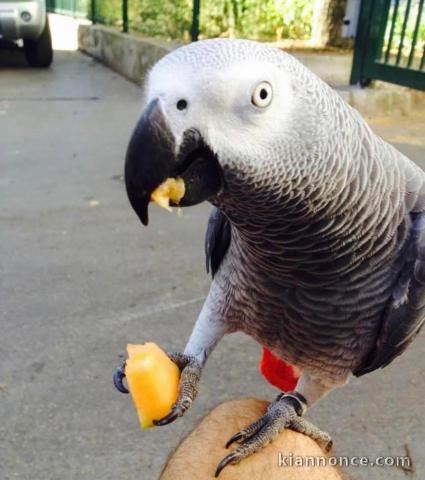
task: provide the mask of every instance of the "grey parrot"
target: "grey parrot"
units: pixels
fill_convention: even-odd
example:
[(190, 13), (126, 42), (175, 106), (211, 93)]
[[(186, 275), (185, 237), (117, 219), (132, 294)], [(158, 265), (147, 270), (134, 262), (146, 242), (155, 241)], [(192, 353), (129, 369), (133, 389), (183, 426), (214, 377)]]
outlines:
[[(372, 132), (359, 113), (344, 102), (340, 96), (292, 56), (273, 47), (247, 40), (213, 39), (189, 44), (166, 55), (150, 70), (145, 89), (146, 108), (130, 139), (125, 164), (125, 182), (130, 203), (144, 224), (148, 224), (148, 205), (153, 191), (168, 177), (182, 177), (187, 189), (179, 204), (186, 207), (207, 200), (213, 205), (205, 240), (207, 267), (214, 274), (210, 290), (183, 353), (169, 353), (181, 370), (179, 397), (169, 414), (155, 423), (164, 426), (184, 414), (196, 396), (201, 370), (213, 348), (226, 333), (244, 331), (275, 355), (303, 371), (294, 391), (281, 393), (257, 421), (236, 433), (226, 445), (239, 444), (217, 466), (216, 477), (227, 464), (235, 464), (263, 447), (286, 428), (291, 428), (324, 443), (330, 449), (331, 437), (304, 418), (305, 411), (335, 388), (345, 385), (352, 375), (360, 376), (389, 364), (407, 348), (425, 322), (425, 174), (413, 162)], [(124, 392), (125, 364), (114, 374), (115, 385)]]

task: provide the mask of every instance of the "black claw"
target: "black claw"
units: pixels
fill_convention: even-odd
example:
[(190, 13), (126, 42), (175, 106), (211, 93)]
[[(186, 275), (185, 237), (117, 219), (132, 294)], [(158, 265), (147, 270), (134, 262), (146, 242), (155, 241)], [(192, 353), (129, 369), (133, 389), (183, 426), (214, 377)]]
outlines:
[(124, 386), (123, 381), (125, 377), (125, 361), (124, 364), (117, 369), (113, 377), (113, 381), (116, 388), (122, 393), (127, 394), (129, 393), (128, 389)]
[(221, 472), (226, 466), (234, 461), (237, 457), (238, 456), (234, 453), (231, 453), (222, 459), (218, 465), (215, 474), (215, 478), (217, 478)]
[(239, 432), (235, 434), (226, 442), (225, 447), (226, 449), (230, 447), (234, 442), (237, 442), (242, 439), (244, 435), (243, 434), (242, 432)]
[(158, 420), (153, 420), (153, 424), (156, 426), (163, 426), (173, 422), (174, 421), (179, 417), (179, 415), (177, 411), (173, 409), (171, 412), (164, 417)]

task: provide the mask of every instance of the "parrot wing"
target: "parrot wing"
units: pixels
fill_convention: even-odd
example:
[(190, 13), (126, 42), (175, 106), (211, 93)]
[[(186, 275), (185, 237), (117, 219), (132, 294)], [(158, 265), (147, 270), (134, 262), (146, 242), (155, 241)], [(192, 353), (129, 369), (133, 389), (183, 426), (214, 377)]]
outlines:
[(425, 322), (425, 213), (412, 214), (413, 222), (411, 228), (410, 239), (405, 252), (405, 260), (388, 306), (384, 315), (377, 343), (364, 364), (353, 372), (357, 377), (386, 366), (406, 349), (416, 336)]
[(216, 274), (227, 251), (231, 240), (231, 234), (230, 223), (226, 217), (218, 208), (214, 207), (210, 215), (208, 222), (205, 239), (206, 268), (208, 274), (211, 270), (212, 278)]

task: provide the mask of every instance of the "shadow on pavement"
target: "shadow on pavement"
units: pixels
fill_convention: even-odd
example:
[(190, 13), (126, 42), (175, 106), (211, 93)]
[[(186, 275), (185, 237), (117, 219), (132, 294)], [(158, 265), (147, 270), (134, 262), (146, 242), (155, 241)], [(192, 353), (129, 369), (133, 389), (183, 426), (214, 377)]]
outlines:
[(23, 68), (28, 69), (30, 68), (27, 62), (22, 48), (19, 47), (13, 43), (6, 42), (0, 40), (0, 69), (11, 68)]

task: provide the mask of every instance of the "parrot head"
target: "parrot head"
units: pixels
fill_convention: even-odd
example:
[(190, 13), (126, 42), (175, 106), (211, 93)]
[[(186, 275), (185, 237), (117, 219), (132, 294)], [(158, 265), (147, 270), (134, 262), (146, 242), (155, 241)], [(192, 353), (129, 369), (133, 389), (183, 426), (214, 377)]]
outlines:
[(282, 185), (279, 159), (293, 156), (289, 151), (294, 139), (311, 138), (312, 122), (300, 117), (298, 107), (303, 98), (312, 98), (311, 91), (300, 96), (300, 77), (309, 78), (306, 69), (289, 55), (277, 49), (255, 42), (244, 40), (215, 39), (196, 42), (180, 48), (163, 57), (151, 70), (145, 85), (144, 96), (146, 106), (129, 142), (125, 166), (125, 181), (129, 200), (144, 225), (148, 224), (148, 206), (153, 191), (168, 177), (181, 177), (185, 184), (185, 193), (178, 205), (189, 206), (208, 200), (217, 205), (228, 199), (243, 198), (243, 191), (260, 189), (266, 182), (269, 188), (280, 174), (278, 185)]

